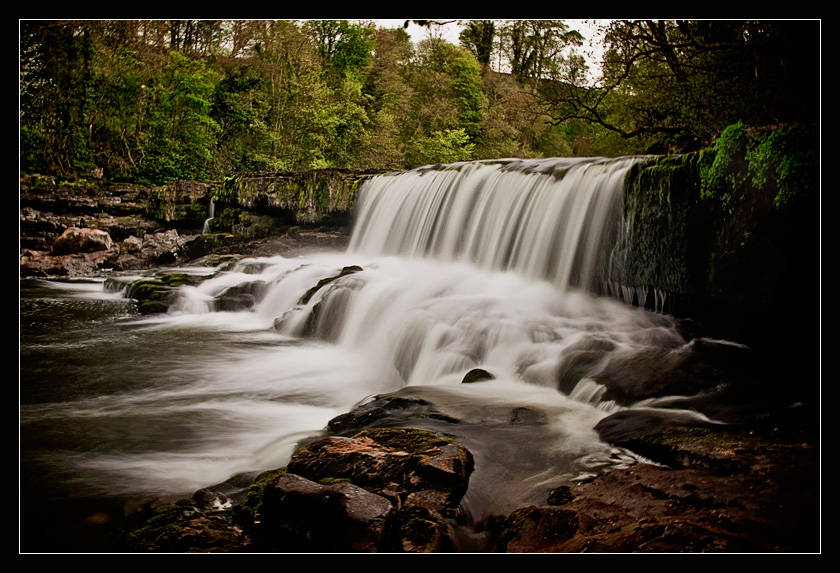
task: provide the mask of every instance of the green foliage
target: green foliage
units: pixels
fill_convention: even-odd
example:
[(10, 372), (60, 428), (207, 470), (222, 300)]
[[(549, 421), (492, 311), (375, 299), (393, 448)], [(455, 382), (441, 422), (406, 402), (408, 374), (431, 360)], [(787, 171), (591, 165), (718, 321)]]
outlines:
[(371, 64), (374, 47), (373, 36), (374, 30), (369, 26), (352, 23), (346, 20), (313, 20), (304, 22), (304, 28), (314, 39), (318, 53), (329, 69), (341, 76), (348, 75), (355, 75), (358, 79)]
[(777, 190), (773, 203), (781, 209), (792, 204), (797, 200), (817, 194), (819, 189), (819, 173), (818, 136), (816, 130), (801, 126), (793, 126), (780, 130), (771, 132), (758, 138), (749, 147), (746, 155), (752, 184), (757, 187), (773, 184)]
[(147, 117), (150, 128), (150, 136), (145, 152), (145, 158), (140, 167), (140, 176), (157, 183), (179, 179), (204, 180), (213, 155), (219, 126), (210, 114), (214, 89), (219, 77), (217, 72), (208, 68), (203, 61), (189, 59), (176, 52), (171, 52), (170, 60), (158, 82), (150, 88)]
[(496, 41), (496, 30), (495, 23), (491, 20), (469, 21), (460, 34), (459, 38), (461, 45), (468, 49), (471, 53), (481, 65), (485, 66), (490, 64)]
[(40, 152), (43, 148), (45, 143), (45, 136), (34, 128), (29, 126), (23, 125), (20, 129), (20, 168), (23, 173), (37, 173), (41, 171), (41, 156)]
[(448, 163), (472, 160), (475, 144), (469, 142), (469, 137), (464, 129), (448, 129), (443, 131), (435, 131), (431, 136), (420, 139), (417, 143), (419, 163), (433, 164), (438, 163)]
[[(403, 169), (421, 164), (487, 158), (684, 152), (711, 144), (727, 125), (819, 121), (813, 21), (612, 21), (607, 28), (603, 74), (593, 81), (579, 52), (581, 35), (559, 20), (467, 21), (458, 47), (433, 34), (413, 45), (404, 29), (382, 30), (367, 22), (342, 20), (206, 21), (202, 20), (24, 21), (20, 25), (20, 167), (23, 172), (65, 177), (91, 176), (158, 184), (173, 179), (217, 180), (236, 172), (332, 168)], [(796, 153), (789, 133), (746, 150), (757, 184), (777, 186), (780, 207), (817, 187), (800, 179), (817, 159)], [(740, 175), (726, 168), (738, 153), (725, 147), (734, 134), (720, 137), (720, 158), (709, 172), (708, 194), (726, 196), (719, 186)]]
[(701, 197), (705, 199), (715, 198), (719, 200), (726, 211), (731, 212), (732, 206), (733, 193), (738, 192), (748, 179), (746, 165), (746, 154), (749, 140), (744, 124), (738, 123), (726, 128), (715, 143), (713, 159), (709, 165), (701, 165), (700, 171), (701, 183)]
[(231, 65), (224, 68), (223, 76), (214, 89), (211, 116), (219, 126), (217, 149), (211, 175), (218, 177), (236, 171), (248, 171), (264, 169), (266, 166), (260, 157), (260, 144), (267, 139), (269, 133), (267, 117), (270, 107), (266, 94), (266, 82), (256, 67), (251, 65)]
[(752, 125), (818, 121), (819, 84), (818, 77), (819, 30), (817, 21), (770, 21), (736, 20), (722, 21), (644, 20), (636, 21), (614, 20), (604, 29), (605, 51), (602, 75), (592, 88), (577, 83), (578, 89), (558, 91), (551, 100), (555, 121), (579, 117), (614, 132), (622, 138), (653, 138), (637, 148), (644, 150), (656, 143), (659, 154), (673, 147), (682, 152), (687, 146), (695, 149), (711, 143), (727, 126), (741, 122)]
[(236, 176), (224, 177), (222, 186), (217, 188), (216, 189), (212, 198), (213, 202), (228, 202), (236, 200), (238, 194), (237, 187), (237, 180)]
[(500, 29), (500, 39), (502, 56), (509, 66), (513, 75), (521, 81), (527, 79), (553, 79), (558, 80), (566, 77), (568, 61), (566, 55), (568, 49), (582, 44), (583, 38), (577, 31), (571, 30), (562, 20), (509, 20)]
[(768, 189), (774, 194), (773, 203), (778, 208), (789, 206), (798, 199), (810, 196), (818, 191), (818, 142), (816, 130), (803, 126), (793, 126), (760, 134), (751, 138), (747, 129), (741, 122), (727, 127), (716, 141), (709, 160), (704, 161), (700, 166), (701, 198), (718, 200), (726, 211), (731, 213), (733, 201), (747, 193), (762, 189)]

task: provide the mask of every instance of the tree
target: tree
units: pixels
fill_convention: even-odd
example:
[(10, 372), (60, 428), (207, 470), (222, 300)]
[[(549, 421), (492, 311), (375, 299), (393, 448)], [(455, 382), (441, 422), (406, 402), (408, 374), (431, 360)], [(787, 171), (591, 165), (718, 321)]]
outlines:
[(28, 164), (34, 164), (47, 172), (64, 175), (92, 168), (89, 143), (88, 117), (93, 81), (91, 65), (93, 53), (89, 25), (84, 22), (62, 21), (21, 21), (20, 70), (20, 121), (22, 133), (22, 153)]
[(326, 68), (330, 69), (341, 77), (348, 74), (360, 76), (371, 65), (372, 57), (374, 28), (369, 25), (351, 23), (346, 20), (315, 20), (305, 22), (304, 27), (305, 31), (311, 35), (315, 42), (317, 52), (321, 57)]
[[(412, 68), (413, 85), (417, 86), (417, 95), (430, 103), (437, 100), (439, 105), (429, 110), (429, 120), (436, 116), (438, 121), (431, 121), (426, 125), (423, 135), (446, 129), (463, 128), (473, 141), (480, 136), (481, 124), (486, 108), (486, 102), (482, 90), (481, 71), (477, 61), (466, 49), (454, 45), (440, 38), (429, 38), (419, 43)], [(442, 110), (451, 110), (448, 114)]]
[(260, 159), (260, 148), (268, 138), (268, 127), (266, 122), (269, 106), (266, 96), (265, 80), (259, 75), (258, 68), (252, 62), (233, 59), (223, 67), (223, 77), (215, 87), (211, 115), (219, 126), (216, 155), (212, 174), (220, 178), (233, 172), (261, 170), (267, 168)]
[(566, 55), (569, 49), (581, 45), (583, 40), (579, 32), (572, 30), (561, 20), (512, 20), (506, 22), (500, 29), (502, 57), (513, 75), (521, 81), (528, 79), (541, 79), (562, 80), (567, 72), (567, 60)]
[(605, 30), (605, 58), (602, 77), (594, 89), (576, 82), (544, 92), (553, 121), (557, 123), (576, 118), (604, 128), (624, 139), (640, 138), (649, 146), (655, 143), (685, 145), (693, 140), (696, 146), (707, 144), (728, 125), (741, 121), (750, 124), (817, 121), (818, 115), (819, 90), (818, 83), (819, 23), (815, 21), (614, 21)]
[(448, 163), (462, 161), (467, 161), (473, 159), (474, 144), (469, 141), (469, 137), (464, 129), (447, 130), (441, 131), (436, 131), (429, 136), (421, 138), (417, 142), (419, 164)]
[(467, 49), (485, 69), (490, 66), (493, 54), (496, 44), (496, 29), (494, 21), (490, 20), (474, 20), (466, 23), (459, 37), (461, 45)]
[(219, 76), (217, 72), (207, 67), (203, 61), (190, 59), (177, 52), (170, 52), (170, 61), (163, 73), (148, 89), (148, 95), (143, 105), (149, 127), (147, 138), (142, 145), (144, 156), (139, 172), (150, 181), (159, 182), (175, 179), (187, 179), (202, 180), (206, 178), (208, 168), (213, 158), (219, 126), (211, 116), (212, 98)]
[(409, 37), (403, 28), (377, 30), (374, 37), (375, 45), (373, 57), (363, 90), (366, 97), (366, 107), (369, 120), (369, 135), (366, 145), (358, 149), (356, 160), (361, 167), (374, 169), (381, 168), (388, 169), (399, 168), (404, 165), (407, 146), (405, 128), (416, 92), (406, 79), (405, 69), (415, 53)]

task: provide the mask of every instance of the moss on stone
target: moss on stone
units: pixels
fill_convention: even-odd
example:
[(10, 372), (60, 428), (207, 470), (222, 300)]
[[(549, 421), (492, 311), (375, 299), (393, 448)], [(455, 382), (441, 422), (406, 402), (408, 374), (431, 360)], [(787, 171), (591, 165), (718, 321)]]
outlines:
[(453, 438), (435, 433), (430, 431), (412, 428), (372, 428), (361, 432), (355, 436), (359, 438), (366, 437), (385, 447), (398, 451), (403, 451), (412, 455), (426, 455), (432, 450), (451, 444), (455, 442)]
[(286, 468), (264, 472), (258, 475), (254, 481), (249, 487), (244, 501), (234, 506), (233, 511), (236, 521), (246, 526), (252, 525), (259, 520), (259, 514), (263, 500), (265, 488), (269, 483), (278, 477), (286, 473)]
[(138, 311), (142, 314), (162, 313), (167, 311), (170, 303), (172, 293), (179, 287), (185, 285), (193, 285), (204, 279), (185, 273), (161, 273), (150, 279), (142, 279), (134, 282), (128, 290), (128, 298), (136, 300)]
[(560, 486), (550, 491), (546, 502), (550, 505), (564, 505), (573, 501), (575, 497), (569, 486)]
[(415, 546), (421, 547), (432, 542), (439, 528), (439, 523), (434, 517), (428, 509), (417, 506), (408, 506), (400, 509), (396, 517), (396, 521), (400, 539), (406, 540)]
[(529, 517), (538, 509), (533, 506), (529, 506), (516, 509), (505, 519), (501, 527), (498, 539), (498, 545), (500, 550), (504, 550), (507, 546), (521, 531)]

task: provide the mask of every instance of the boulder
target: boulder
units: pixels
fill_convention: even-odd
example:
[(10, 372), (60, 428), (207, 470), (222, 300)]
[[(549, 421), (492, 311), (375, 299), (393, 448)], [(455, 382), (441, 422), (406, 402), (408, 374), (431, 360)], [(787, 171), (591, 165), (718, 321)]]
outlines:
[(255, 521), (254, 538), (268, 551), (358, 552), (439, 552), (451, 549), (449, 529), (467, 487), (474, 464), (470, 452), (450, 438), (437, 433), (410, 428), (379, 428), (363, 431), (351, 437), (330, 436), (305, 445), (295, 454), (284, 472), (262, 486), (262, 500)]
[(261, 536), (266, 547), (274, 551), (337, 552), (376, 552), (386, 549), (388, 543), (387, 534), (393, 507), (387, 499), (350, 483), (337, 483), (329, 485), (322, 485), (294, 474), (284, 474), (265, 487), (260, 516)]
[(71, 227), (66, 229), (54, 242), (52, 246), (52, 255), (64, 255), (82, 253), (87, 253), (110, 250), (113, 244), (111, 237), (107, 232), (96, 229)]

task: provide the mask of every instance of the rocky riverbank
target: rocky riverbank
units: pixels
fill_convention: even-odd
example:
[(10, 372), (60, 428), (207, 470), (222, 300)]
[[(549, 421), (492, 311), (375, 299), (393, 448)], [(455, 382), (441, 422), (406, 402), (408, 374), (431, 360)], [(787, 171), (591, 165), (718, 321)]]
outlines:
[[(813, 428), (813, 411), (796, 404), (754, 425), (675, 427), (638, 423), (620, 439), (609, 440), (611, 418), (599, 428), (606, 440), (648, 456), (648, 462), (604, 473), (545, 492), (545, 503), (522, 507), (506, 515), (492, 516), (481, 523), (466, 523), (457, 506), (468, 486), (473, 463), (471, 453), (450, 436), (403, 426), (388, 426), (399, 409), (402, 424), (420, 422), (433, 411), (421, 400), (392, 396), (380, 398), (378, 405), (353, 417), (353, 425), (372, 418), (381, 423), (350, 435), (331, 435), (302, 446), (287, 467), (258, 476), (244, 500), (237, 503), (222, 494), (223, 487), (199, 492), (191, 499), (155, 508), (151, 517), (128, 534), (130, 550), (169, 552), (494, 552), (522, 553), (739, 552), (820, 552), (820, 485), (819, 442)], [(330, 424), (349, 431), (346, 415)]]
[[(458, 513), (458, 499), (469, 486), (472, 453), (453, 438), (460, 420), (428, 402), (396, 393), (334, 420), (323, 440), (304, 445), (288, 467), (260, 476), (240, 476), (219, 487), (199, 492), (191, 499), (147, 508), (132, 516), (123, 532), (126, 551), (185, 552), (451, 552), (819, 552), (821, 548), (819, 404), (769, 395), (758, 401), (753, 387), (740, 403), (729, 396), (718, 404), (702, 395), (693, 406), (730, 422), (725, 424), (685, 424), (638, 412), (621, 412), (605, 419), (597, 428), (605, 442), (632, 452), (650, 461), (582, 479), (545, 493), (545, 501), (471, 524)], [(287, 235), (245, 242), (209, 257), (288, 255), (342, 245), (347, 235), (315, 231), (297, 236)], [(451, 444), (458, 456), (440, 458), (440, 451), (413, 451), (376, 441), (375, 435), (387, 429), (407, 439), (421, 431), (428, 419), (453, 430), (429, 437), (432, 449)], [(453, 459), (459, 460), (448, 487), (424, 483), (420, 467), (444, 466)], [(682, 364), (667, 375), (672, 379), (711, 374), (703, 364)], [(541, 423), (538, 413), (511, 412), (507, 424)]]
[[(272, 185), (263, 177), (242, 178), (237, 184), (246, 195), (239, 199), (227, 192), (223, 184), (179, 182), (157, 187), (135, 184), (84, 181), (74, 182), (57, 182), (48, 177), (28, 176), (21, 179), (20, 198), (20, 277), (67, 278), (89, 276), (116, 271), (129, 271), (183, 265), (209, 255), (235, 255), (268, 256), (303, 249), (341, 247), (346, 243), (349, 225), (348, 181), (327, 173), (320, 176), (300, 175), (301, 182), (289, 175), (275, 177)], [(320, 203), (309, 198), (312, 187), (328, 198)], [(288, 205), (297, 201), (301, 207), (293, 211)], [(219, 207), (214, 206), (214, 198), (220, 198)], [(266, 198), (273, 194), (273, 202)]]

